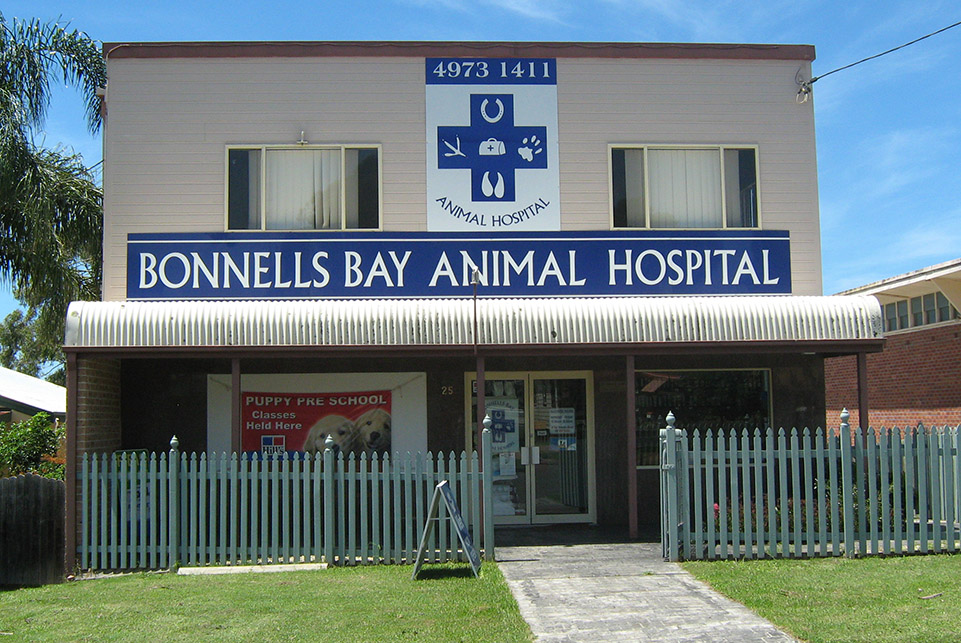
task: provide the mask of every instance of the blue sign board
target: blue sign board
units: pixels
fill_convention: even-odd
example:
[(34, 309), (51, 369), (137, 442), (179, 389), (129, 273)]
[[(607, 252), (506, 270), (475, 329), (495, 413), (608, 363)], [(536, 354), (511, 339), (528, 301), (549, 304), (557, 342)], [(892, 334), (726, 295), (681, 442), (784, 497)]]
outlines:
[(548, 58), (466, 58), (426, 58), (425, 69), (426, 84), (431, 85), (556, 85), (556, 60)]
[(424, 561), (428, 543), (435, 522), (439, 520), (438, 510), (439, 506), (438, 498), (443, 498), (449, 517), (453, 522), (464, 552), (467, 556), (475, 577), (479, 577), (482, 562), (479, 553), (473, 542), (469, 528), (460, 511), (453, 492), (446, 479), (436, 485), (421, 538), (411, 578), (416, 579)]
[(427, 224), (430, 231), (527, 231), (560, 229), (560, 207), (556, 60), (544, 58), (428, 58), (425, 62), (425, 112), (427, 151)]
[(127, 298), (134, 300), (363, 298), (443, 298), (472, 296), (471, 276), (477, 271), (479, 297), (556, 297), (571, 296), (789, 294), (791, 290), (790, 241), (786, 231), (737, 230), (733, 231), (687, 231), (521, 232), (496, 235), (469, 233), (312, 232), (190, 233), (129, 234), (127, 243)]

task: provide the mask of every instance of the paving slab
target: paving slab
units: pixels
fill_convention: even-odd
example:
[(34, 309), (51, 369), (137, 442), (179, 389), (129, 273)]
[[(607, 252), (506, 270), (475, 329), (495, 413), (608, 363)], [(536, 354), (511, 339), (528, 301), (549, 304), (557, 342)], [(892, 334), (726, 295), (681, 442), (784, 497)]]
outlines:
[(787, 643), (798, 641), (740, 604), (723, 596), (689, 574), (678, 565), (663, 560), (659, 543), (621, 543), (530, 545), (497, 547), (497, 560), (524, 617), (539, 641), (549, 642), (650, 641), (690, 642)]

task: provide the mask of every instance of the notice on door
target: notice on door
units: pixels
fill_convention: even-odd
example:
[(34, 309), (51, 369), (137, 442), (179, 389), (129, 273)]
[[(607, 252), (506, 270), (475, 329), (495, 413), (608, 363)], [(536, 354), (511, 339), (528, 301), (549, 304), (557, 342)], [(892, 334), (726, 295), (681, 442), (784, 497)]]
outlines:
[(492, 397), (486, 399), (487, 412), (490, 416), (492, 421), (491, 429), (492, 433), (492, 453), (511, 452), (516, 452), (520, 450), (520, 440), (518, 431), (519, 417), (519, 406), (517, 398), (507, 397)]
[(499, 474), (502, 476), (516, 476), (516, 452), (503, 452), (498, 454)]
[(555, 436), (566, 435), (572, 436), (576, 434), (575, 408), (551, 408), (549, 415), (549, 428), (550, 434)]

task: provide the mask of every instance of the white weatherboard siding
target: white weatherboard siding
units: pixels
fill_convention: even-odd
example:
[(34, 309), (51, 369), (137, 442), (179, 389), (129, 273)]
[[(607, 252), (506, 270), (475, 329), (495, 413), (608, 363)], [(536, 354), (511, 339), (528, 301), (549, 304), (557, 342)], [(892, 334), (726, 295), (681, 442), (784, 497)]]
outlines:
[[(104, 150), (105, 228), (104, 240), (104, 299), (125, 299), (126, 234), (138, 232), (222, 232), (225, 227), (225, 146), (229, 144), (289, 144), (304, 134), (309, 143), (364, 143), (381, 145), (383, 230), (404, 231), (426, 230), (425, 89), (424, 58), (272, 58), (110, 59)], [(797, 66), (809, 73), (809, 62), (786, 61), (619, 59), (557, 58), (562, 229), (610, 230), (609, 144), (741, 144), (758, 146), (762, 228), (790, 231), (794, 295), (820, 295), (821, 276), (813, 105), (795, 103)]]

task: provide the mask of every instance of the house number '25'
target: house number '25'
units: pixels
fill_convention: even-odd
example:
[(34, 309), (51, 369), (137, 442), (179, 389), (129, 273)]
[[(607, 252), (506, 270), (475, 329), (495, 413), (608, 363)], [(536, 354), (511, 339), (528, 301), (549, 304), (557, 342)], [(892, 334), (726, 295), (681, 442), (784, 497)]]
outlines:
[(454, 395), (454, 386), (445, 385), (441, 387), (441, 394), (444, 396), (449, 396)]

